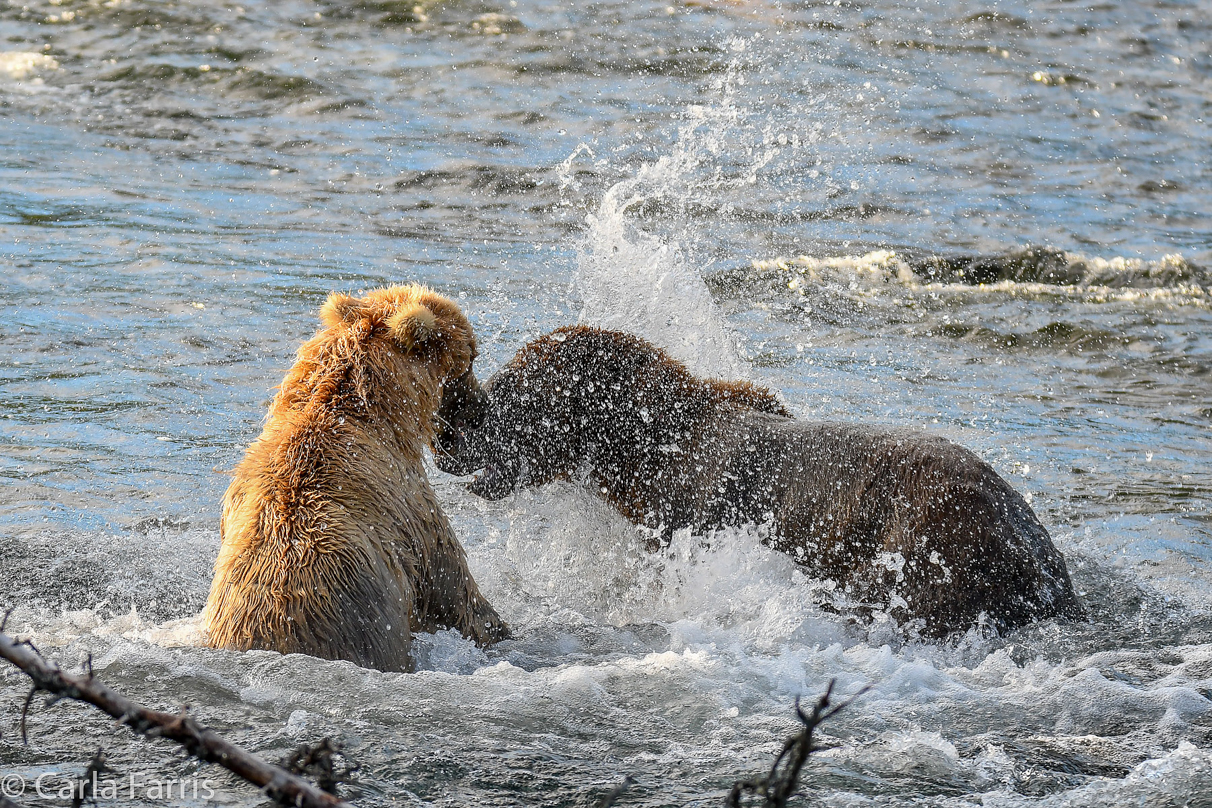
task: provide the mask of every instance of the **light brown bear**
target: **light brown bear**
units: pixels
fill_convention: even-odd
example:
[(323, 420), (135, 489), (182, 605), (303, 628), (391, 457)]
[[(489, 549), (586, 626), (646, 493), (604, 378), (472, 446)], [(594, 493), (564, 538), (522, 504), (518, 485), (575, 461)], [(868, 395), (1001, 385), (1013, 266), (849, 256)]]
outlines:
[(468, 569), (465, 554), (437, 500), (423, 467), (423, 451), (433, 438), (435, 414), (442, 402), (473, 412), (482, 396), (471, 369), (477, 346), (469, 322), (455, 303), (417, 284), (373, 290), (361, 299), (334, 292), (321, 309), (322, 330), (302, 345), (271, 406), (265, 428), (236, 469), (223, 501), (220, 552), (204, 617), (209, 646), (237, 650), (262, 649), (350, 661), (385, 671), (411, 670), (411, 633), (453, 627), (481, 646), (508, 637), (508, 628), (481, 594)]
[(796, 421), (769, 391), (745, 383), (698, 379), (657, 348), (630, 334), (584, 327), (562, 328), (527, 345), (486, 385), (488, 411), (462, 421), (449, 416), (435, 443), (435, 459), (442, 470), (462, 475), (483, 468), (470, 490), (491, 500), (505, 496), (521, 485), (539, 485), (558, 478), (575, 480), (601, 495), (627, 518), (667, 538), (678, 528), (708, 531), (727, 526), (757, 525), (770, 546), (791, 556), (812, 575), (839, 581), (862, 612), (881, 607), (901, 621), (921, 620), (925, 634), (941, 636), (970, 627), (983, 615), (1000, 630), (1055, 616), (1083, 617), (1062, 557), (1026, 501), (982, 459), (960, 446), (922, 432), (858, 424)]

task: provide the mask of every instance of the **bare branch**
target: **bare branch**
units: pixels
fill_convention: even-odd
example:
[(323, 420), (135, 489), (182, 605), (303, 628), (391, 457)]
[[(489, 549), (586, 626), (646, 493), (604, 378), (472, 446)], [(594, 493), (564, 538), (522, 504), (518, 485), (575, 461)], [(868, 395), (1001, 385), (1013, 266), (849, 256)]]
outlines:
[(266, 762), (194, 721), (184, 710), (176, 715), (149, 709), (112, 690), (92, 676), (78, 676), (67, 673), (45, 659), (28, 642), (18, 642), (6, 634), (0, 632), (0, 655), (25, 672), (33, 680), (34, 692), (45, 691), (55, 699), (68, 698), (92, 704), (138, 733), (151, 737), (163, 737), (181, 744), (189, 754), (205, 762), (218, 764), (261, 789), (276, 802), (301, 808), (349, 808), (348, 804), (294, 774)]
[(27, 722), (28, 712), (32, 702), (39, 689), (35, 686), (30, 689), (25, 700), (22, 708), (20, 725), (23, 745), (28, 745)]
[(787, 740), (767, 775), (756, 780), (736, 781), (725, 801), (726, 808), (740, 808), (743, 794), (750, 793), (761, 797), (764, 808), (784, 808), (797, 789), (801, 770), (809, 755), (821, 748), (813, 745), (813, 733), (819, 725), (849, 706), (860, 696), (870, 689), (869, 685), (862, 688), (847, 700), (839, 704), (832, 704), (831, 699), (836, 680), (831, 680), (825, 692), (816, 702), (810, 714), (806, 714), (801, 708), (798, 696), (795, 703), (796, 714), (803, 726), (801, 731)]
[(280, 764), (293, 774), (311, 776), (320, 788), (334, 796), (338, 795), (338, 787), (341, 783), (348, 782), (350, 775), (359, 769), (358, 765), (346, 765), (342, 768), (338, 768), (333, 757), (341, 757), (341, 744), (325, 738), (313, 746), (301, 745)]
[(91, 802), (95, 807), (97, 803), (96, 796), (93, 791), (93, 787), (96, 781), (96, 776), (105, 773), (109, 773), (113, 771), (106, 763), (107, 758), (103, 749), (99, 748), (87, 767), (74, 792), (72, 803), (72, 808), (80, 808), (86, 802)]

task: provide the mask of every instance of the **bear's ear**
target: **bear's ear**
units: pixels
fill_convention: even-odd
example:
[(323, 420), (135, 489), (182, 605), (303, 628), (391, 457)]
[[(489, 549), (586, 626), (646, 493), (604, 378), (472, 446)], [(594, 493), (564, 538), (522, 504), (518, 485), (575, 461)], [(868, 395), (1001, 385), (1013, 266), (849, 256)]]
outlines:
[(362, 300), (342, 293), (334, 292), (328, 296), (320, 311), (320, 317), (323, 324), (329, 328), (334, 328), (342, 324), (353, 322), (367, 313)]
[(406, 351), (429, 340), (438, 330), (437, 316), (428, 308), (420, 303), (411, 303), (402, 307), (388, 318), (386, 323), (391, 333), (396, 340)]

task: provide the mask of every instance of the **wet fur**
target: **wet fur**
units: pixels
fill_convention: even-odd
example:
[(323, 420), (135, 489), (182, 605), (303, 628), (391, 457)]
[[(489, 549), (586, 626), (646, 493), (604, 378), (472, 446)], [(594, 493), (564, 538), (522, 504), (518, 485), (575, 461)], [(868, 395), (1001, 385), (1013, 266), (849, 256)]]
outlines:
[(221, 546), (205, 616), (209, 646), (237, 650), (260, 649), (346, 660), (381, 670), (410, 670), (411, 633), (452, 627), (482, 645), (507, 636), (508, 629), (480, 593), (468, 569), (465, 555), (440, 507), (423, 466), (423, 449), (433, 438), (433, 418), (444, 393), (469, 401), (481, 396), (470, 369), (476, 348), (470, 325), (455, 303), (417, 285), (375, 290), (363, 298), (331, 295), (320, 314), (325, 327), (302, 346), (270, 409), (264, 432), (248, 449), (223, 500)]
[(576, 480), (600, 494), (630, 520), (667, 537), (678, 528), (708, 531), (726, 526), (757, 525), (769, 545), (791, 556), (813, 575), (839, 581), (852, 601), (887, 610), (901, 621), (921, 619), (926, 633), (939, 636), (970, 627), (982, 616), (1001, 630), (1052, 616), (1083, 618), (1062, 557), (1028, 504), (990, 466), (973, 453), (938, 437), (907, 429), (794, 420), (769, 391), (745, 383), (699, 380), (655, 347), (629, 334), (572, 326), (527, 344), (485, 387), (490, 402), (481, 426), (438, 435), (435, 455), (441, 468), (458, 474), (484, 468), (471, 489), (487, 498), (503, 497), (520, 485), (538, 485), (556, 478)]

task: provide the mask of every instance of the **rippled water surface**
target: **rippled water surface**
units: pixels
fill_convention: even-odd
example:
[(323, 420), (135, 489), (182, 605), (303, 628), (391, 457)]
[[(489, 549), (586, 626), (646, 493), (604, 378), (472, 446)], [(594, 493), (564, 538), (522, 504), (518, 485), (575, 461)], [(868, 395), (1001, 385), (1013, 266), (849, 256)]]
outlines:
[[(1212, 76), (1212, 3), (625, 2), (621, 3), (324, 1), (233, 4), (144, 0), (16, 0), (0, 10), (0, 603), (16, 607), (9, 627), (73, 666), (88, 653), (105, 681), (156, 707), (190, 704), (199, 718), (272, 759), (329, 735), (360, 765), (349, 788), (356, 804), (589, 805), (626, 775), (635, 780), (618, 805), (719, 805), (732, 781), (763, 771), (794, 727), (791, 704), (836, 678), (842, 694), (873, 689), (824, 728), (829, 746), (805, 768), (803, 805), (1212, 805)], [(484, 653), (450, 632), (420, 639), (417, 675), (382, 674), (341, 662), (196, 648), (226, 482), (326, 293), (419, 279), (460, 300), (478, 332), (485, 376), (531, 337), (579, 320), (633, 330), (663, 345), (697, 371), (767, 383), (802, 417), (913, 425), (974, 448), (1027, 496), (1063, 552), (1092, 619), (932, 644), (819, 608), (821, 587), (743, 530), (705, 544), (686, 535), (655, 557), (621, 518), (587, 495), (559, 485), (486, 504), (434, 469), (430, 473), (482, 586), (517, 637)], [(0, 669), (0, 769), (27, 779), (75, 777), (100, 745), (117, 772), (151, 778), (210, 777), (222, 804), (257, 804), (254, 791), (76, 705), (34, 706), (27, 747), (16, 730), (25, 688), (20, 674)], [(116, 804), (164, 804), (124, 793)]]

